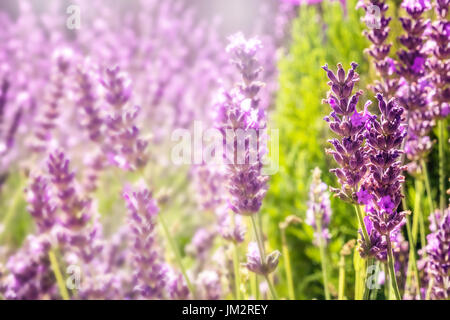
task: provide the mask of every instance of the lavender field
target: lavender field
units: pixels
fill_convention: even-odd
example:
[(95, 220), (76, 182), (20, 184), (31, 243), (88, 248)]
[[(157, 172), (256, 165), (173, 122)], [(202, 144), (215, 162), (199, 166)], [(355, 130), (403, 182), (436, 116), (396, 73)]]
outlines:
[(54, 0), (1, 0), (0, 5), (0, 300), (450, 300), (450, 185), (449, 181), (450, 49), (449, 0)]

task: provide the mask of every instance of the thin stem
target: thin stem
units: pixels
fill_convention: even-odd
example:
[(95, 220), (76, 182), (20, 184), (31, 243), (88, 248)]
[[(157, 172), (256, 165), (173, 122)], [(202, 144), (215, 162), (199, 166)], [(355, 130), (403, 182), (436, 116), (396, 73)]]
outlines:
[(278, 300), (276, 291), (268, 274), (265, 274), (265, 277), (266, 281), (268, 284), (269, 289), (274, 300)]
[(61, 272), (59, 266), (54, 249), (51, 249), (48, 254), (49, 256), (51, 267), (56, 279), (58, 288), (61, 296), (64, 300), (69, 300), (70, 298), (69, 294), (65, 285), (63, 277)]
[(330, 296), (328, 286), (327, 266), (323, 235), (322, 236), (321, 217), (316, 216), (316, 232), (318, 236), (319, 240), (319, 248), (321, 260), (322, 273), (325, 297), (326, 300), (330, 300)]
[(234, 265), (235, 287), (235, 297), (238, 301), (240, 298), (240, 280), (239, 261), (239, 250), (238, 243), (235, 242), (234, 245), (234, 257), (233, 261)]
[[(370, 288), (365, 281), (364, 285), (364, 289), (363, 300), (369, 300), (370, 294)], [(368, 267), (372, 266), (374, 262), (374, 258), (372, 257), (370, 257), (367, 261), (367, 266)], [(377, 275), (375, 279), (376, 282), (378, 279)], [(368, 269), (369, 268), (366, 268), (366, 274), (368, 270)]]
[(390, 278), (391, 286), (393, 289), (395, 296), (396, 300), (401, 300), (401, 296), (399, 290), (396, 278), (394, 266), (394, 259), (392, 251), (392, 247), (389, 234), (386, 235), (386, 236), (388, 259), (389, 276)]
[[(409, 241), (409, 252), (408, 271), (407, 280), (409, 284), (410, 278), (409, 274), (410, 268), (412, 268), (415, 276), (416, 287), (419, 292), (420, 290), (420, 279), (417, 265), (416, 250), (416, 240), (417, 236), (414, 236), (414, 227), (415, 225), (413, 221), (413, 228), (411, 228), (410, 217), (407, 215), (405, 219), (406, 221), (406, 226), (407, 234)], [(416, 222), (422, 213), (419, 199), (421, 194), (422, 189), (422, 185), (421, 180), (415, 179), (416, 187), (415, 185), (416, 193), (414, 212), (414, 216), (413, 220)], [(402, 206), (404, 211), (408, 211), (405, 197), (402, 197)], [(404, 183), (401, 188), (402, 188), (402, 194), (405, 195)], [(420, 195), (418, 195), (418, 190), (420, 191)]]
[(157, 215), (160, 223), (164, 231), (165, 236), (174, 254), (177, 263), (182, 273), (188, 287), (193, 296), (194, 299), (196, 299), (196, 293), (192, 284), (190, 281), (185, 268), (184, 267), (182, 262), (181, 255), (176, 244), (169, 231), (162, 215)]
[(364, 240), (369, 247), (370, 244), (370, 239), (364, 223), (363, 216), (363, 214), (359, 205), (357, 204), (355, 204), (355, 209), (360, 227), (362, 231)]
[[(260, 253), (261, 265), (265, 265), (266, 261), (264, 245), (262, 241), (261, 235), (259, 235), (257, 223), (255, 218), (254, 215), (251, 215), (251, 220), (258, 245)], [(275, 290), (268, 275), (264, 275), (267, 282), (273, 298), (275, 300), (277, 300), (277, 295)]]
[(420, 291), (420, 279), (418, 271), (416, 255), (415, 250), (415, 246), (413, 241), (411, 229), (409, 216), (406, 216), (406, 226), (408, 238), (411, 239), (410, 242), (409, 260), (408, 263), (408, 274), (411, 267), (413, 269), (416, 288), (419, 293)]
[(412, 229), (412, 238), (414, 242), (415, 246), (417, 243), (417, 239), (419, 227), (419, 217), (422, 213), (421, 212), (421, 200), (423, 189), (422, 181), (418, 178), (416, 178), (415, 181), (415, 194), (414, 209), (414, 213)]
[(338, 300), (344, 300), (345, 292), (345, 256), (341, 254), (339, 264), (339, 275), (338, 294)]
[(290, 256), (286, 239), (285, 230), (283, 227), (281, 230), (282, 244), (283, 258), (284, 256), (285, 266), (286, 276), (288, 289), (289, 299), (291, 300), (295, 300), (295, 293), (294, 289), (292, 271), (291, 267)]
[(444, 165), (445, 161), (444, 148), (445, 137), (444, 136), (444, 119), (443, 119), (439, 121), (438, 120), (439, 140), (439, 186), (440, 198), (439, 205), (441, 213), (444, 212), (445, 208), (445, 201), (446, 195), (445, 197), (446, 192), (445, 187), (445, 180)]
[(434, 213), (434, 208), (431, 191), (431, 186), (430, 184), (428, 171), (427, 166), (424, 160), (421, 160), (421, 165), (424, 173), (425, 185), (427, 193), (427, 196), (429, 204), (430, 213), (433, 217), (435, 221), (435, 224), (438, 225), (437, 221), (436, 220), (436, 216)]

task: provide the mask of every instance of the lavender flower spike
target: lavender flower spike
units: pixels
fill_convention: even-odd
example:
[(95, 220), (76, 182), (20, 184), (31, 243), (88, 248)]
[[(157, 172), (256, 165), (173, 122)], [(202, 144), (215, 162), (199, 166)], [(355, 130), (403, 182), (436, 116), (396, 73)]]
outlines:
[(31, 182), (27, 190), (27, 201), (29, 205), (28, 210), (34, 219), (37, 225), (39, 233), (43, 233), (51, 229), (56, 222), (56, 214), (55, 216), (56, 207), (53, 201), (48, 182), (43, 176), (36, 176), (31, 178)]
[(136, 106), (131, 110), (125, 107), (131, 96), (131, 84), (127, 76), (120, 72), (120, 67), (116, 67), (107, 69), (105, 78), (101, 82), (106, 90), (105, 98), (111, 107), (110, 114), (107, 118), (106, 122), (108, 129), (108, 138), (104, 146), (105, 150), (111, 159), (113, 163), (124, 169), (131, 170), (145, 166), (148, 157), (145, 152), (149, 142), (140, 137), (140, 131), (137, 126), (136, 121), (141, 107)]
[(255, 39), (245, 40), (241, 33), (230, 38), (231, 42), (227, 49), (232, 57), (232, 62), (236, 65), (242, 76), (242, 82), (230, 93), (224, 93), (218, 105), (216, 124), (226, 138), (224, 157), (227, 161), (228, 190), (231, 196), (229, 203), (230, 207), (235, 213), (243, 215), (252, 215), (258, 213), (267, 189), (266, 185), (267, 177), (262, 175), (262, 158), (266, 151), (262, 133), (259, 129), (265, 128), (265, 111), (259, 108), (259, 98), (256, 96), (263, 84), (256, 81), (261, 69), (255, 57), (256, 53), (260, 47), (260, 42)]
[(70, 162), (63, 151), (55, 151), (49, 155), (48, 162), (48, 170), (51, 177), (51, 182), (55, 187), (57, 192), (57, 196), (59, 200), (59, 208), (62, 212), (61, 223), (64, 227), (75, 231), (80, 230), (85, 226), (91, 217), (90, 210), (90, 200), (81, 198), (77, 193), (75, 181), (75, 173), (70, 170)]
[(154, 198), (149, 190), (144, 188), (139, 191), (132, 192), (127, 190), (123, 196), (126, 202), (129, 213), (129, 219), (134, 239), (133, 252), (134, 256), (135, 272), (134, 276), (135, 290), (139, 292), (143, 298), (152, 299), (159, 299), (163, 298), (164, 290), (166, 283), (166, 270), (159, 253), (159, 249), (157, 243), (155, 227), (156, 225), (156, 219), (159, 209)]
[(367, 126), (366, 140), (368, 148), (370, 173), (368, 179), (364, 182), (364, 187), (371, 195), (370, 200), (365, 202), (369, 215), (374, 227), (380, 234), (389, 236), (390, 232), (396, 229), (404, 221), (405, 212), (397, 212), (397, 208), (402, 200), (401, 188), (404, 178), (401, 173), (405, 169), (401, 165), (400, 156), (402, 152), (400, 150), (403, 140), (406, 135), (406, 129), (402, 122), (404, 109), (398, 105), (394, 98), (387, 103), (381, 94), (377, 94), (378, 106), (381, 114), (379, 121), (375, 116), (371, 116)]
[[(379, 21), (366, 21), (371, 23), (376, 22), (376, 27), (364, 32), (364, 34), (372, 43), (369, 49), (366, 50), (374, 60), (374, 64), (378, 74), (379, 78), (371, 88), (372, 91), (376, 93), (381, 93), (387, 97), (394, 97), (399, 87), (399, 82), (397, 78), (396, 67), (395, 61), (388, 56), (391, 48), (392, 44), (386, 42), (390, 31), (389, 24), (391, 20), (391, 17), (386, 17), (386, 13), (389, 7), (384, 0), (370, 0), (365, 2), (361, 5), (366, 11), (374, 6), (376, 6), (380, 11)], [(373, 16), (365, 14), (368, 17), (373, 18)]]
[(258, 246), (256, 242), (250, 242), (248, 246), (247, 258), (247, 262), (245, 265), (249, 271), (253, 272), (257, 274), (266, 276), (271, 273), (275, 270), (278, 264), (279, 258), (281, 254), (277, 249), (266, 257), (266, 260), (263, 264), (261, 259), (260, 252)]
[(331, 114), (324, 118), (329, 124), (331, 130), (341, 138), (329, 140), (335, 149), (328, 149), (327, 153), (331, 154), (340, 167), (329, 171), (335, 173), (341, 186), (340, 189), (331, 189), (340, 198), (345, 201), (356, 204), (358, 188), (367, 171), (367, 156), (364, 147), (364, 133), (368, 116), (357, 111), (356, 106), (362, 91), (352, 94), (353, 87), (359, 81), (359, 77), (356, 71), (357, 63), (353, 62), (350, 69), (346, 75), (342, 65), (338, 63), (338, 69), (336, 74), (325, 65), (323, 68), (326, 72), (329, 79), (328, 85), (332, 88), (324, 102), (329, 104), (332, 109)]
[[(330, 234), (327, 227), (330, 221), (331, 214), (331, 210), (329, 196), (328, 191), (327, 193), (328, 186), (320, 180), (321, 173), (320, 169), (316, 167), (313, 171), (313, 177), (312, 182), (310, 188), (308, 205), (308, 209), (306, 213), (306, 223), (314, 228), (315, 232), (314, 235), (315, 237), (314, 244), (318, 246), (320, 245), (320, 240), (319, 238), (321, 234), (323, 240), (328, 242), (330, 238)], [(319, 231), (317, 223), (319, 220), (321, 229)]]
[(427, 257), (426, 271), (429, 276), (430, 285), (429, 283), (431, 298), (434, 299), (440, 299), (447, 300), (450, 296), (450, 219), (450, 209), (445, 211), (442, 219), (437, 230), (427, 236), (427, 241), (428, 243), (426, 247)]

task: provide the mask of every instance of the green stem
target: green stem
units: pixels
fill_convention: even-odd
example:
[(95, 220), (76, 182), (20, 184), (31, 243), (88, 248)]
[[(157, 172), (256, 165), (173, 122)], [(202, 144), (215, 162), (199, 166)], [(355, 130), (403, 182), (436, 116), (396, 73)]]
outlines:
[(265, 277), (267, 283), (273, 299), (275, 300), (279, 299), (277, 297), (277, 295), (276, 291), (273, 285), (271, 280), (270, 279), (268, 274), (266, 274)]
[[(414, 273), (415, 284), (416, 286), (417, 292), (420, 292), (420, 279), (418, 271), (416, 255), (415, 250), (415, 246), (412, 240), (410, 243), (409, 259), (408, 266), (408, 274), (411, 267), (412, 268)], [(410, 220), (408, 216), (406, 216), (406, 224), (407, 234), (409, 239), (413, 239), (412, 233), (411, 231)], [(419, 294), (419, 298), (420, 300), (420, 296)]]
[(345, 256), (341, 254), (339, 264), (339, 276), (338, 295), (338, 300), (344, 300), (345, 292)]
[[(253, 214), (250, 216), (255, 235), (258, 245), (260, 253), (260, 257), (262, 265), (265, 265), (266, 261), (265, 251), (263, 242), (262, 241), (261, 235), (259, 235), (257, 223), (254, 215)], [(266, 274), (265, 277), (274, 300), (277, 300), (277, 295), (275, 290), (269, 278)]]
[(424, 173), (425, 185), (427, 193), (427, 198), (428, 198), (430, 214), (434, 217), (435, 223), (437, 226), (438, 224), (436, 220), (436, 216), (434, 213), (434, 208), (431, 191), (431, 187), (429, 177), (427, 166), (424, 160), (421, 160), (421, 165)]
[(423, 189), (423, 187), (421, 179), (417, 178), (415, 180), (415, 195), (414, 208), (414, 212), (412, 230), (412, 240), (414, 241), (414, 245), (418, 244), (417, 243), (417, 239), (419, 227), (419, 217), (422, 213), (421, 212), (421, 200)]
[(234, 266), (235, 288), (235, 297), (238, 301), (240, 298), (240, 280), (239, 261), (239, 248), (237, 243), (235, 241), (234, 246), (234, 260), (233, 258)]
[(445, 201), (446, 195), (445, 197), (446, 192), (445, 187), (445, 182), (444, 165), (445, 161), (444, 146), (445, 139), (444, 134), (444, 119), (438, 121), (439, 139), (439, 184), (440, 198), (439, 205), (441, 213), (444, 212), (445, 208)]
[(401, 296), (399, 290), (396, 278), (394, 264), (394, 259), (392, 251), (392, 247), (389, 234), (386, 235), (386, 236), (388, 259), (389, 276), (390, 280), (391, 286), (394, 292), (396, 300), (401, 300)]
[(168, 229), (164, 219), (160, 213), (159, 215), (157, 215), (160, 223), (164, 231), (165, 236), (174, 254), (177, 263), (185, 279), (187, 285), (189, 289), (192, 294), (194, 299), (196, 299), (196, 293), (193, 286), (192, 285), (187, 274), (186, 270), (183, 265), (180, 252), (179, 251), (177, 246)]
[(63, 300), (68, 300), (70, 299), (69, 294), (65, 285), (63, 277), (61, 273), (54, 249), (51, 249), (48, 254), (49, 256), (51, 267), (56, 279), (60, 294)]
[(285, 266), (286, 276), (288, 289), (289, 299), (291, 300), (295, 300), (295, 293), (294, 289), (292, 271), (291, 267), (290, 256), (286, 239), (285, 230), (283, 227), (281, 230), (282, 244), (283, 258), (284, 256)]
[[(421, 194), (422, 190), (422, 183), (420, 179), (415, 179), (416, 187), (415, 185), (416, 193), (414, 211), (413, 226), (411, 229), (410, 217), (407, 215), (405, 219), (406, 221), (406, 226), (407, 234), (409, 241), (409, 254), (407, 282), (409, 285), (410, 281), (410, 277), (409, 272), (411, 268), (413, 269), (415, 281), (416, 288), (420, 293), (420, 279), (417, 265), (416, 250), (416, 241), (418, 235), (414, 236), (414, 230), (417, 229), (417, 221), (422, 214), (420, 203)], [(403, 196), (402, 201), (402, 206), (404, 211), (408, 210), (405, 198)], [(402, 194), (405, 195), (404, 184), (402, 186)]]
[(326, 256), (325, 252), (324, 241), (322, 233), (321, 221), (321, 217), (320, 217), (316, 215), (316, 232), (318, 236), (319, 240), (319, 248), (321, 260), (322, 274), (323, 278), (323, 282), (325, 297), (326, 300), (330, 300), (330, 296), (329, 292), (328, 283), (327, 269)]
[(357, 204), (355, 204), (355, 209), (360, 227), (363, 233), (363, 236), (364, 240), (368, 246), (369, 248), (370, 244), (370, 239), (366, 228), (364, 222), (363, 218), (363, 214), (359, 205)]
[[(370, 294), (370, 288), (365, 281), (364, 285), (364, 289), (363, 300), (369, 300)], [(367, 260), (367, 264), (366, 273), (367, 273), (369, 267), (373, 265), (374, 261), (374, 259), (375, 258), (371, 257)], [(377, 275), (375, 279), (376, 282), (378, 279)]]

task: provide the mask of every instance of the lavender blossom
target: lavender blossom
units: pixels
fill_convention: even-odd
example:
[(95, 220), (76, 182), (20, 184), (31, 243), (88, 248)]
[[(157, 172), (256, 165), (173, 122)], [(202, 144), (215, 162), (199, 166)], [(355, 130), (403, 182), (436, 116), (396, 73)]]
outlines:
[(273, 251), (273, 252), (266, 256), (266, 260), (263, 264), (258, 246), (256, 242), (250, 242), (248, 246), (247, 257), (247, 262), (245, 265), (248, 270), (257, 274), (266, 276), (271, 273), (275, 270), (278, 264), (281, 253), (277, 250)]
[(96, 89), (93, 77), (88, 70), (79, 67), (76, 72), (79, 95), (77, 102), (78, 107), (80, 107), (83, 113), (83, 120), (81, 125), (86, 128), (89, 138), (93, 141), (98, 142), (103, 139), (102, 134), (101, 127), (102, 129), (103, 120), (100, 114), (100, 109), (96, 106), (97, 96)]
[[(314, 228), (315, 245), (320, 245), (321, 241), (319, 238), (321, 236), (324, 241), (328, 242), (331, 237), (328, 229), (328, 225), (330, 221), (331, 213), (331, 209), (329, 195), (327, 191), (328, 187), (326, 184), (321, 181), (320, 177), (321, 173), (320, 169), (316, 167), (313, 172), (312, 182), (310, 186), (308, 206), (308, 209), (306, 213), (306, 223)], [(320, 222), (320, 231), (318, 228), (317, 222)]]
[(332, 88), (324, 102), (329, 104), (332, 109), (331, 115), (324, 118), (329, 123), (330, 129), (341, 138), (329, 140), (334, 147), (334, 150), (328, 148), (327, 153), (331, 154), (340, 167), (329, 171), (335, 172), (342, 189), (330, 188), (341, 199), (351, 203), (357, 203), (358, 186), (367, 173), (367, 156), (364, 147), (364, 134), (366, 123), (368, 120), (367, 111), (362, 114), (357, 111), (356, 106), (362, 91), (359, 91), (351, 96), (354, 85), (359, 81), (359, 75), (355, 72), (357, 65), (354, 61), (346, 76), (341, 64), (338, 64), (338, 69), (336, 74), (329, 69), (327, 65), (323, 67), (330, 81), (328, 85)]
[(233, 58), (232, 62), (236, 65), (242, 76), (243, 81), (230, 93), (224, 93), (218, 104), (217, 112), (216, 125), (222, 132), (226, 141), (225, 145), (225, 159), (227, 163), (228, 190), (231, 197), (229, 201), (230, 208), (237, 214), (246, 215), (256, 214), (260, 208), (267, 189), (266, 185), (267, 177), (262, 175), (262, 158), (266, 151), (263, 145), (263, 135), (259, 129), (265, 128), (265, 111), (258, 108), (259, 102), (257, 94), (262, 86), (260, 82), (256, 81), (261, 69), (255, 57), (256, 53), (260, 46), (260, 42), (255, 39), (245, 40), (242, 34), (238, 34), (230, 38), (230, 45), (226, 48)]
[(374, 227), (380, 234), (389, 236), (390, 232), (397, 228), (404, 220), (405, 212), (398, 212), (397, 209), (403, 196), (401, 192), (401, 188), (404, 178), (401, 174), (404, 169), (401, 165), (400, 157), (401, 153), (400, 149), (403, 141), (406, 135), (406, 128), (402, 123), (404, 109), (398, 105), (393, 97), (387, 104), (381, 94), (377, 94), (378, 106), (381, 114), (379, 121), (376, 116), (369, 115), (370, 119), (367, 124), (366, 141), (367, 141), (369, 160), (369, 176), (364, 184), (364, 188), (370, 193), (371, 197), (370, 201), (365, 203)]
[(221, 299), (222, 295), (222, 288), (220, 278), (217, 272), (210, 270), (206, 270), (201, 272), (198, 276), (197, 281), (197, 285), (201, 295), (202, 299), (209, 300), (217, 300)]
[(116, 67), (107, 69), (105, 78), (101, 82), (106, 90), (105, 99), (111, 107), (111, 114), (107, 117), (106, 122), (108, 129), (107, 136), (107, 142), (104, 147), (112, 161), (118, 166), (128, 170), (133, 170), (145, 166), (147, 159), (145, 151), (149, 142), (139, 137), (140, 131), (136, 125), (136, 121), (141, 107), (136, 106), (131, 109), (125, 107), (129, 100), (131, 95), (131, 84), (126, 75), (120, 72), (120, 67)]
[(55, 151), (49, 155), (48, 162), (48, 170), (51, 177), (51, 181), (57, 192), (57, 196), (59, 200), (59, 208), (62, 212), (62, 215), (60, 219), (61, 224), (68, 229), (79, 230), (83, 228), (91, 217), (90, 210), (90, 200), (80, 198), (77, 192), (75, 182), (75, 173), (70, 170), (70, 161), (62, 151)]
[(428, 32), (429, 42), (429, 50), (432, 55), (427, 61), (426, 65), (428, 70), (431, 72), (428, 78), (432, 85), (433, 90), (430, 91), (431, 101), (431, 112), (435, 118), (440, 119), (446, 118), (450, 113), (450, 89), (448, 85), (450, 78), (449, 74), (450, 70), (450, 64), (449, 60), (450, 56), (450, 48), (448, 44), (450, 36), (450, 23), (446, 17), (448, 12), (449, 4), (449, 0), (439, 0), (435, 2), (435, 9), (437, 16), (437, 20), (432, 23)]
[(369, 236), (370, 244), (366, 243), (363, 239), (363, 235), (361, 229), (359, 229), (359, 233), (361, 237), (358, 241), (359, 246), (358, 250), (362, 258), (370, 257), (374, 257), (381, 261), (386, 262), (387, 256), (387, 245), (386, 241), (382, 236), (373, 226), (371, 219), (367, 215), (364, 220), (365, 227)]
[(70, 69), (73, 53), (70, 49), (65, 48), (54, 51), (54, 69), (51, 81), (49, 85), (50, 87), (48, 94), (47, 102), (43, 111), (39, 116), (35, 133), (35, 140), (32, 144), (32, 149), (36, 152), (44, 152), (47, 148), (50, 141), (53, 137), (53, 131), (58, 126), (57, 119), (59, 118), (61, 111), (60, 109), (65, 97), (67, 93), (67, 84), (65, 81)]
[(144, 298), (159, 299), (163, 298), (164, 290), (166, 283), (166, 270), (162, 261), (157, 243), (155, 228), (156, 224), (156, 219), (159, 209), (154, 198), (149, 190), (144, 188), (139, 191), (126, 191), (123, 195), (128, 208), (130, 225), (133, 233), (133, 249), (135, 269), (134, 279), (135, 285), (135, 290)]
[(185, 251), (189, 252), (199, 260), (204, 262), (207, 257), (207, 255), (213, 244), (215, 237), (216, 233), (204, 228), (199, 228), (195, 233), (187, 247)]
[[(428, 97), (428, 84), (425, 80), (427, 55), (424, 48), (425, 40), (425, 31), (429, 25), (429, 21), (422, 19), (422, 15), (431, 8), (430, 4), (428, 0), (409, 0), (402, 3), (409, 17), (403, 17), (399, 18), (403, 28), (406, 33), (398, 38), (399, 41), (406, 49), (400, 49), (397, 53), (400, 63), (398, 67), (398, 72), (402, 78), (400, 87), (397, 96), (401, 105), (408, 111), (408, 138), (405, 145), (406, 154), (411, 161), (417, 161), (424, 158), (431, 148), (432, 144), (427, 136), (429, 132), (434, 125), (432, 112), (429, 107)], [(417, 167), (416, 164), (411, 167)]]
[(23, 300), (48, 299), (57, 298), (54, 275), (51, 269), (48, 254), (51, 247), (50, 241), (46, 235), (35, 236), (29, 235), (22, 248), (14, 255), (9, 258), (6, 267), (9, 273), (5, 278), (4, 283), (3, 294), (6, 299)]
[(190, 294), (189, 289), (184, 278), (182, 274), (178, 272), (178, 273), (173, 270), (173, 269), (169, 267), (168, 266), (169, 270), (167, 277), (168, 278), (167, 283), (167, 291), (171, 299), (182, 300), (186, 300), (190, 298)]
[(399, 87), (399, 83), (397, 77), (395, 61), (388, 56), (391, 48), (392, 44), (386, 42), (390, 31), (389, 24), (391, 20), (391, 17), (386, 17), (386, 13), (389, 7), (384, 0), (370, 0), (361, 4), (361, 6), (366, 10), (366, 12), (374, 6), (378, 7), (380, 11), (380, 15), (377, 21), (366, 21), (376, 25), (376, 27), (364, 32), (364, 34), (372, 43), (370, 47), (367, 51), (374, 60), (374, 64), (380, 80), (376, 80), (374, 85), (371, 86), (371, 90), (376, 93), (381, 93), (386, 97), (394, 97)]
[(228, 241), (236, 242), (237, 243), (241, 243), (245, 240), (246, 226), (240, 215), (235, 215), (231, 216), (229, 213), (229, 209), (227, 205), (223, 205), (217, 209), (216, 214), (218, 221), (218, 226), (219, 232), (224, 239)]
[(28, 210), (32, 216), (38, 228), (39, 233), (44, 233), (50, 230), (57, 221), (55, 213), (56, 209), (48, 183), (47, 179), (39, 175), (31, 178), (31, 182), (27, 190), (27, 201), (29, 205)]
[(431, 299), (441, 299), (445, 300), (449, 298), (450, 294), (450, 280), (449, 276), (450, 272), (450, 210), (446, 210), (443, 215), (442, 219), (439, 223), (439, 227), (432, 233), (427, 236), (427, 247), (426, 245), (427, 261), (426, 270), (429, 277), (431, 292)]

